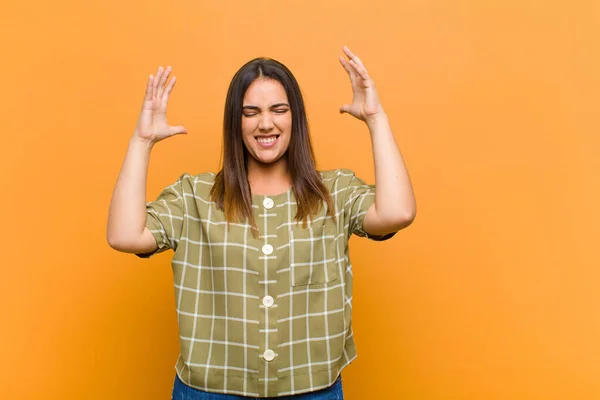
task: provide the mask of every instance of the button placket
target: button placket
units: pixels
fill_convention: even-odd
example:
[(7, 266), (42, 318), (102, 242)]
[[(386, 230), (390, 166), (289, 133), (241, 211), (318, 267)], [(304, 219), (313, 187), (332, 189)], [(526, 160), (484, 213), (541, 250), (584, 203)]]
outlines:
[[(272, 347), (277, 342), (276, 337), (276, 330), (272, 333), (274, 326), (274, 320), (269, 309), (274, 306), (275, 302), (274, 298), (268, 294), (269, 291), (267, 283), (265, 295), (262, 299), (262, 304), (266, 318), (264, 332), (266, 336), (267, 345), (265, 350), (262, 355), (265, 362), (268, 363), (274, 360), (276, 357), (275, 351), (267, 347)], [(270, 216), (269, 212), (275, 205), (273, 198), (265, 197), (262, 201), (262, 205), (267, 215)], [(271, 256), (274, 252), (274, 246), (269, 243), (265, 243), (269, 240), (267, 239), (261, 249), (262, 253), (266, 256)], [(269, 280), (269, 276), (264, 276), (265, 281)], [(270, 335), (275, 335), (275, 338)]]

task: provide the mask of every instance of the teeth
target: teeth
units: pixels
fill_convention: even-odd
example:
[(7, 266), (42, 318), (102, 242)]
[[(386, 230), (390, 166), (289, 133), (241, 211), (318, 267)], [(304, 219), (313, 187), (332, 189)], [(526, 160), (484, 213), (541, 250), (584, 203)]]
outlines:
[(274, 142), (277, 139), (274, 137), (270, 137), (268, 138), (258, 138), (257, 140), (261, 143), (267, 144), (270, 143)]

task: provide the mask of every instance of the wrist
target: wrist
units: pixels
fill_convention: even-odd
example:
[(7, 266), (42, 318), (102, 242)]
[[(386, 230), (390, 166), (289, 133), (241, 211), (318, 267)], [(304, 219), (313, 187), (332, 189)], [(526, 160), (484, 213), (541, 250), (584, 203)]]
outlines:
[(384, 111), (382, 111), (373, 115), (366, 118), (365, 117), (365, 122), (369, 128), (369, 129), (373, 129), (382, 124), (386, 124), (389, 123), (387, 115)]
[(148, 150), (148, 151), (152, 149), (155, 143), (147, 139), (144, 139), (135, 134), (130, 138), (130, 146), (135, 147), (146, 149)]

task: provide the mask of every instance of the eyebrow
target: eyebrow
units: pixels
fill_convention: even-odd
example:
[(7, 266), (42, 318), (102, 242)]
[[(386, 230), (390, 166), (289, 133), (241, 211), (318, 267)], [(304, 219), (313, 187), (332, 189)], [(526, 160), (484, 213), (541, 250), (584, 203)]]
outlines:
[[(246, 105), (241, 108), (243, 109), (256, 110), (260, 111), (260, 107), (252, 105)], [(277, 103), (270, 106), (271, 109), (279, 107), (285, 106), (289, 107), (289, 104), (285, 103)]]

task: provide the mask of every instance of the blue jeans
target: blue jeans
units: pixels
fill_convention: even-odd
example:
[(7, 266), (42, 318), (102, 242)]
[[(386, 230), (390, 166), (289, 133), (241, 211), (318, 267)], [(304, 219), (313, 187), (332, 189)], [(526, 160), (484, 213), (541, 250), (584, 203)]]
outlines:
[[(172, 400), (239, 400), (250, 399), (254, 400), (267, 398), (259, 398), (242, 396), (225, 394), (211, 393), (196, 389), (185, 385), (176, 374), (173, 391)], [(340, 375), (332, 386), (324, 389), (313, 392), (289, 396), (270, 398), (281, 400), (343, 400), (342, 384)]]

